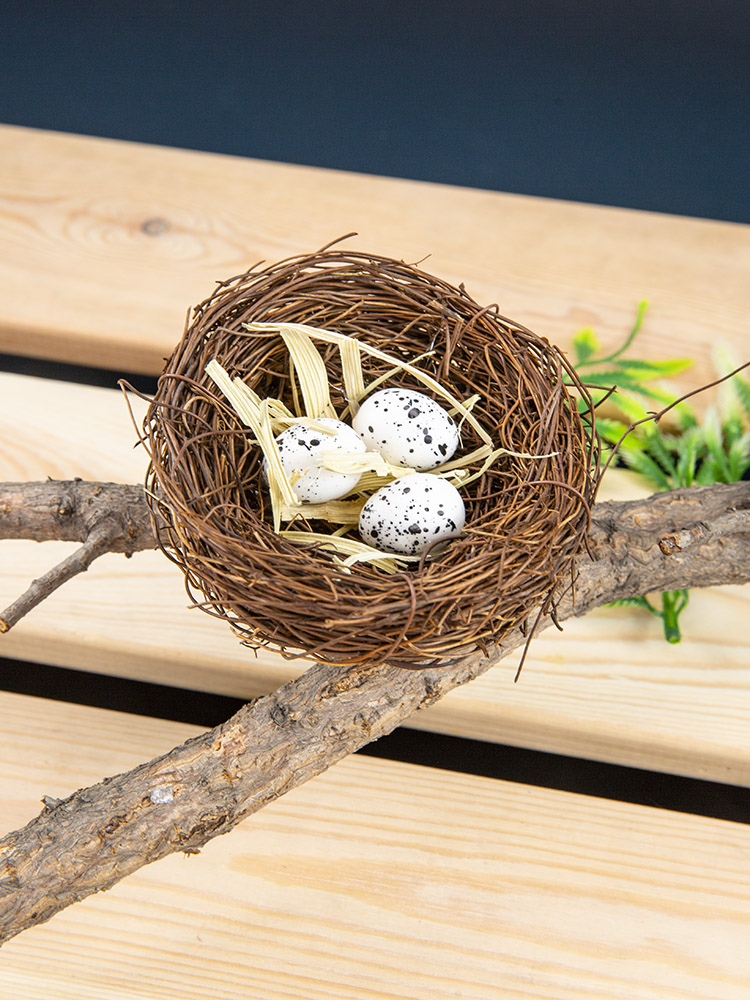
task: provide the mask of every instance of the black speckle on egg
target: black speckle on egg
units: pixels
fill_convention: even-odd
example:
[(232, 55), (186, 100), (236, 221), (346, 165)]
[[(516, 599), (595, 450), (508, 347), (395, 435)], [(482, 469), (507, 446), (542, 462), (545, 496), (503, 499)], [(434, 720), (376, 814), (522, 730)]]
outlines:
[(412, 534), (419, 534), (422, 532), (422, 528), (417, 524), (412, 523), (408, 528), (408, 532)]
[(412, 407), (408, 412), (408, 416), (410, 419), (414, 419), (420, 415), (421, 411), (416, 407)]

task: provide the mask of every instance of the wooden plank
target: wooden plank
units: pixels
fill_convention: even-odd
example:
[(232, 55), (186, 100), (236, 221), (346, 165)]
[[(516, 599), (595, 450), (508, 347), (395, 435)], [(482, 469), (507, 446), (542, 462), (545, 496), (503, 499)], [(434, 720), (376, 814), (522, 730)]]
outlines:
[[(750, 827), (397, 763), (354, 757), (274, 803), (226, 836), (210, 843), (198, 857), (174, 856), (143, 870), (105, 894), (89, 898), (7, 943), (1, 954), (0, 993), (7, 997), (145, 1000), (221, 998), (342, 998), (443, 1000), (447, 996), (472, 1000), (604, 998), (635, 1000), (744, 1000), (750, 989)], [(193, 727), (1, 694), (0, 794), (4, 832), (34, 815), (43, 794), (58, 796), (134, 764), (195, 733)]]
[[(741, 784), (750, 783), (750, 588), (730, 587), (695, 593), (684, 617), (685, 641), (677, 647), (663, 642), (658, 621), (628, 609), (601, 609), (583, 620), (567, 622), (564, 633), (548, 632), (535, 639), (520, 682), (513, 685), (514, 658), (410, 720), (413, 727)], [(219, 622), (188, 608), (179, 571), (158, 553), (139, 553), (130, 560), (114, 555), (98, 561), (86, 575), (71, 582), (0, 640), (1, 655), (249, 698), (278, 686), (303, 667), (262, 651), (256, 660)], [(143, 479), (146, 456), (133, 448), (135, 435), (119, 392), (5, 374), (0, 379), (0, 480), (86, 477), (137, 482)], [(0, 547), (0, 602), (8, 603), (69, 548), (63, 543), (4, 542)], [(631, 481), (615, 474), (609, 482), (608, 492), (633, 492)]]
[(630, 326), (639, 299), (651, 300), (649, 348), (653, 356), (694, 356), (698, 361), (685, 386), (710, 381), (712, 345), (722, 341), (744, 354), (750, 301), (750, 227), (274, 163), (4, 126), (0, 128), (0, 237), (6, 249), (0, 261), (0, 350), (135, 371), (157, 372), (181, 334), (186, 309), (210, 293), (215, 281), (239, 273), (255, 262), (310, 251), (356, 228), (360, 234), (351, 246), (414, 261), (429, 257), (425, 266), (445, 279), (463, 283), (480, 303), (498, 302), (501, 311), (565, 347), (578, 327), (591, 324), (613, 345)]

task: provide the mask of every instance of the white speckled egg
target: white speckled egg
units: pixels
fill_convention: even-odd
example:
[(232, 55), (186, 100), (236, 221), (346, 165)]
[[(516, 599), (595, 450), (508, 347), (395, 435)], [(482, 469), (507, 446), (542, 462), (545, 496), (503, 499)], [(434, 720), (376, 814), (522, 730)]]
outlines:
[(359, 520), (359, 532), (364, 541), (383, 551), (411, 555), (419, 554), (434, 541), (446, 539), (459, 534), (465, 524), (465, 507), (460, 493), (448, 480), (429, 473), (416, 473), (404, 476), (381, 488), (368, 499), (361, 512)]
[(378, 391), (365, 399), (351, 423), (369, 449), (379, 451), (389, 463), (422, 471), (429, 470), (449, 460), (456, 451), (459, 441), (458, 429), (452, 417), (437, 403), (425, 395), (414, 390), (391, 388)]
[(321, 466), (322, 452), (333, 450), (359, 454), (366, 450), (366, 446), (357, 433), (347, 424), (332, 418), (319, 418), (318, 423), (333, 430), (330, 434), (298, 424), (293, 425), (279, 435), (276, 439), (279, 450), (282, 467), (292, 482), (294, 491), (301, 502), (325, 502), (340, 498), (356, 487), (360, 474), (346, 474), (329, 471)]

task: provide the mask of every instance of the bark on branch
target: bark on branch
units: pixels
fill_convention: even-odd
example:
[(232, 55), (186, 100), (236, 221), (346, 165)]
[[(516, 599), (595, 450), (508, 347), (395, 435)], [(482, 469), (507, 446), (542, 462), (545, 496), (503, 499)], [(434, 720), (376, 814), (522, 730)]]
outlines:
[(129, 553), (156, 546), (142, 486), (92, 482), (77, 479), (68, 481), (47, 480), (40, 482), (0, 483), (0, 539), (25, 539), (39, 541), (55, 540), (84, 542), (95, 528), (103, 522), (116, 522), (120, 529), (119, 540), (113, 541), (110, 551)]
[[(0, 943), (91, 893), (107, 888), (144, 865), (176, 851), (194, 851), (263, 806), (369, 742), (391, 731), (418, 709), (430, 705), (452, 689), (480, 675), (525, 641), (515, 632), (487, 657), (476, 653), (421, 672), (395, 668), (341, 669), (317, 665), (279, 690), (248, 705), (222, 725), (133, 770), (48, 805), (27, 826), (0, 839)], [(646, 501), (597, 504), (589, 537), (590, 553), (580, 556), (575, 591), (561, 596), (556, 619), (581, 615), (606, 601), (651, 591), (744, 582), (750, 578), (750, 483), (660, 493)], [(110, 502), (144, 504), (142, 497), (125, 499), (101, 486), (87, 507)], [(24, 512), (16, 512), (12, 529), (0, 530), (0, 537), (29, 537)], [(2, 522), (4, 488), (0, 486), (0, 518)], [(44, 528), (36, 527), (37, 539), (53, 528)], [(90, 534), (84, 525), (78, 538)]]

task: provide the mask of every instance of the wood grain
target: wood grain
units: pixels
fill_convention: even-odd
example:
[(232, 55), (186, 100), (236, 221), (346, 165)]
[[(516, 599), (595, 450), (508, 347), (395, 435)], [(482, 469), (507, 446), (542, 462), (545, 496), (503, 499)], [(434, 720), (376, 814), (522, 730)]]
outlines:
[(619, 343), (643, 297), (651, 301), (646, 352), (650, 357), (688, 355), (697, 359), (695, 368), (681, 383), (689, 387), (711, 380), (711, 348), (724, 341), (742, 355), (746, 349), (746, 320), (750, 310), (750, 227), (304, 167), (4, 126), (0, 127), (0, 237), (6, 250), (0, 262), (0, 350), (135, 371), (157, 372), (181, 334), (186, 310), (211, 292), (215, 281), (237, 274), (256, 262), (310, 251), (354, 229), (360, 233), (351, 246), (412, 261), (428, 258), (424, 266), (452, 283), (462, 282), (480, 303), (498, 302), (500, 311), (564, 347), (578, 327), (593, 324), (607, 344)]
[[(658, 621), (628, 609), (602, 609), (582, 620), (566, 621), (564, 633), (544, 632), (534, 641), (520, 683), (513, 685), (514, 657), (431, 708), (412, 717), (409, 725), (436, 731), (735, 783), (750, 783), (750, 612), (750, 588), (728, 587), (695, 593), (684, 618), (685, 640), (679, 647), (664, 643)], [(255, 658), (221, 625), (188, 606), (179, 572), (158, 553), (142, 552), (128, 560), (115, 555), (102, 558), (82, 577), (71, 582), (0, 640), (0, 652), (7, 656), (248, 698), (273, 690), (303, 668), (264, 650)], [(4, 374), (0, 386), (0, 480), (83, 476), (96, 479), (142, 479), (146, 456), (131, 447), (135, 437), (119, 392)], [(72, 547), (62, 543), (3, 542), (0, 546), (0, 607), (16, 597), (30, 582)], [(605, 488), (605, 497), (638, 493), (630, 478), (613, 474)]]
[[(174, 856), (12, 940), (1, 950), (0, 993), (35, 998), (159, 1000), (175, 997), (347, 998), (443, 1000), (446, 996), (483, 1000), (525, 997), (564, 1000), (582, 996), (646, 1000), (743, 1000), (750, 988), (750, 955), (745, 945), (750, 928), (750, 830), (740, 825), (356, 756), (266, 808), (227, 837), (212, 842), (196, 857)], [(19, 824), (38, 811), (41, 795), (63, 796), (75, 787), (132, 765), (197, 732), (192, 727), (3, 694), (0, 703), (5, 738), (0, 745), (0, 791), (4, 826)]]

